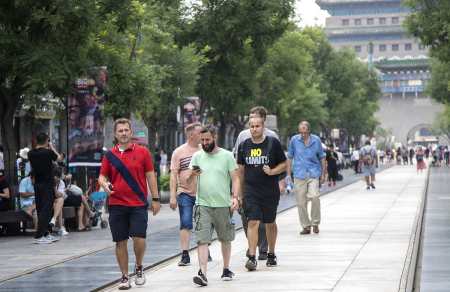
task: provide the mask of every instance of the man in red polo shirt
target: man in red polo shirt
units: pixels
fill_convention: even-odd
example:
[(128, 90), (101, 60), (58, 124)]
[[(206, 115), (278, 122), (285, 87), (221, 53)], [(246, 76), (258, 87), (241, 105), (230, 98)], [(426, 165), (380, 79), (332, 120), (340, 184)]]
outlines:
[(119, 290), (125, 290), (131, 288), (131, 281), (128, 275), (128, 255), (127, 244), (129, 236), (133, 239), (136, 262), (134, 271), (136, 275), (135, 285), (143, 285), (145, 281), (145, 276), (143, 272), (143, 259), (146, 248), (146, 234), (148, 218), (147, 182), (152, 195), (152, 211), (155, 216), (160, 209), (157, 185), (152, 162), (149, 152), (146, 148), (136, 145), (131, 140), (132, 133), (131, 122), (127, 119), (117, 119), (114, 124), (114, 134), (119, 142), (114, 148), (106, 152), (103, 159), (98, 182), (109, 196), (109, 222), (113, 240), (116, 244), (116, 255), (122, 274), (122, 280), (119, 286)]

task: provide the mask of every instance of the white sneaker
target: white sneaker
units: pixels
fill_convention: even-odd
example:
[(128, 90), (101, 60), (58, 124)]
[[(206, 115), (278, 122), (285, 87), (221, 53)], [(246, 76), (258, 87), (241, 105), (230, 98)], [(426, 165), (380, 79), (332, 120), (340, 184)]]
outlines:
[(64, 226), (58, 231), (58, 235), (60, 235), (64, 236), (70, 234), (65, 230)]
[(123, 276), (118, 288), (120, 290), (127, 290), (131, 288), (131, 280), (129, 276), (127, 275), (123, 275)]
[(42, 237), (37, 239), (35, 238), (33, 239), (33, 243), (36, 244), (49, 244), (53, 242), (49, 240), (46, 237), (42, 236)]
[(50, 234), (48, 234), (45, 238), (50, 241), (53, 242), (57, 241), (60, 239), (53, 236)]
[(146, 281), (146, 279), (143, 270), (143, 265), (139, 266), (138, 267), (135, 263), (135, 270), (134, 268), (135, 278), (135, 284), (139, 286), (140, 285), (144, 285)]
[(56, 218), (53, 217), (50, 222), (49, 224), (53, 227), (56, 225)]

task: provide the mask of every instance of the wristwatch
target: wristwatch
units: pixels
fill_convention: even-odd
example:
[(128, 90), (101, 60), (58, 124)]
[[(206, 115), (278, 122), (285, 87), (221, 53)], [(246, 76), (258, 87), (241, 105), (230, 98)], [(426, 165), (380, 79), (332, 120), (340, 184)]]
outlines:
[(152, 198), (152, 201), (160, 201), (160, 198)]

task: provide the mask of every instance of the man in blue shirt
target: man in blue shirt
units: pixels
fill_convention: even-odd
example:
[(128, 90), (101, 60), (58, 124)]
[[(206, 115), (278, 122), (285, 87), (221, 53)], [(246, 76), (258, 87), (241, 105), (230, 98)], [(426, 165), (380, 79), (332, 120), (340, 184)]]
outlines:
[(37, 214), (35, 202), (35, 198), (34, 185), (35, 180), (34, 171), (30, 171), (29, 176), (21, 180), (19, 187), (20, 203), (21, 209), (28, 214), (32, 218), (34, 223), (37, 229)]
[[(294, 180), (294, 189), (299, 215), (300, 222), (303, 229), (300, 233), (301, 235), (310, 234), (312, 225), (314, 233), (319, 233), (319, 226), (321, 216), (320, 211), (319, 188), (319, 176), (321, 185), (325, 183), (326, 168), (326, 155), (323, 150), (321, 141), (317, 136), (310, 134), (310, 126), (308, 122), (304, 121), (299, 124), (299, 135), (292, 137), (287, 155), (288, 158), (287, 177), (291, 182), (291, 173), (292, 159), (295, 159), (293, 174)], [(311, 221), (309, 218), (307, 205), (309, 198), (311, 201)]]

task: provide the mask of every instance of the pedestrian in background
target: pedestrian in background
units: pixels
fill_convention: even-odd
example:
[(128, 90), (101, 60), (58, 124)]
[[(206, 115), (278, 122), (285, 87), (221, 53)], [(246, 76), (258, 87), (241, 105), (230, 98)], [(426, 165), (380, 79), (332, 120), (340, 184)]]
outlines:
[(404, 145), (402, 148), (402, 153), (401, 151), (402, 155), (403, 165), (407, 165), (408, 163), (408, 158), (409, 152)]
[(444, 151), (444, 156), (445, 164), (448, 165), (449, 163), (449, 151), (448, 146), (445, 146)]
[(430, 151), (429, 147), (426, 147), (425, 151), (424, 149), (424, 157), (427, 163), (429, 162), (429, 157)]
[[(319, 193), (319, 179), (321, 184), (325, 184), (326, 168), (326, 155), (323, 150), (321, 141), (319, 137), (314, 135), (310, 134), (310, 124), (305, 121), (299, 124), (299, 134), (291, 138), (288, 154), (288, 165), (287, 169), (289, 179), (291, 179), (291, 173), (292, 159), (295, 159), (294, 172), (294, 189), (298, 210), (300, 222), (303, 229), (300, 233), (302, 235), (310, 234), (312, 225), (314, 233), (319, 233), (318, 225), (320, 224), (321, 216)], [(309, 218), (308, 209), (308, 200), (311, 200), (311, 219)]]
[(424, 152), (422, 148), (423, 147), (419, 147), (415, 156), (416, 156), (417, 166), (417, 173), (419, 173), (419, 169), (421, 174), (422, 174), (422, 170), (425, 169), (426, 169), (426, 165), (424, 161)]
[(413, 149), (412, 147), (409, 151), (409, 156), (410, 164), (413, 165), (413, 159), (415, 154)]
[(162, 176), (166, 175), (167, 171), (166, 169), (167, 159), (168, 158), (167, 155), (163, 149), (161, 149), (160, 154), (161, 158), (160, 165), (160, 172)]
[(357, 172), (358, 174), (359, 168), (358, 169), (359, 164), (359, 152), (357, 148), (355, 148), (352, 153), (352, 156), (353, 166), (356, 174)]
[(383, 149), (381, 149), (379, 150), (379, 154), (380, 162), (383, 163), (384, 161), (385, 153)]
[(333, 186), (336, 186), (336, 182), (338, 174), (338, 169), (337, 165), (339, 160), (338, 155), (334, 150), (334, 146), (331, 144), (326, 152), (327, 170), (328, 168), (329, 181), (328, 186), (331, 186), (331, 181), (333, 181)]
[(48, 228), (52, 215), (53, 205), (56, 199), (55, 192), (55, 181), (53, 173), (53, 161), (57, 161), (59, 156), (58, 152), (54, 149), (53, 145), (49, 140), (48, 134), (41, 133), (36, 136), (36, 141), (37, 145), (35, 149), (29, 151), (27, 156), (34, 171), (35, 175), (35, 182), (34, 186), (35, 194), (35, 200), (38, 218), (38, 224), (33, 243), (40, 244), (47, 244), (53, 242), (60, 240), (59, 239), (51, 235)]
[[(365, 178), (367, 186), (366, 189), (369, 190), (371, 186), (374, 190), (376, 188), (374, 184), (375, 178), (376, 168), (378, 168), (378, 158), (376, 150), (370, 144), (370, 140), (365, 142), (366, 145), (361, 149), (360, 154), (360, 163), (359, 167), (362, 168)], [(400, 151), (400, 146), (399, 149)], [(401, 153), (400, 156), (401, 158)]]

